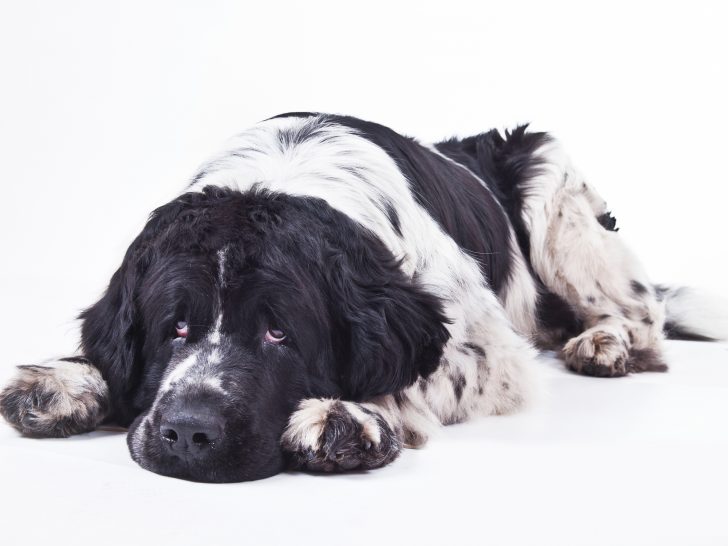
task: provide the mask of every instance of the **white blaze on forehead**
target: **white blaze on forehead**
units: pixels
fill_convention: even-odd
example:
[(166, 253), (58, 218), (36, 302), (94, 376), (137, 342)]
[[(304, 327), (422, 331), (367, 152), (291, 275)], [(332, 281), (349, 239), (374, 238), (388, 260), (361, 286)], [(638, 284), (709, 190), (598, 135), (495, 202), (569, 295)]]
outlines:
[[(219, 300), (218, 306), (219, 312), (215, 323), (208, 336), (208, 341), (214, 345), (219, 345), (221, 336), (220, 331), (222, 320), (222, 312), (221, 310), (222, 304)], [(221, 290), (225, 285), (225, 280), (224, 280), (228, 247), (225, 247), (217, 252), (218, 258), (218, 278), (220, 285)], [(221, 300), (223, 294), (220, 294), (220, 300)]]
[(218, 250), (217, 254), (218, 256), (218, 262), (219, 266), (218, 271), (218, 279), (221, 286), (224, 286), (224, 279), (226, 262), (228, 249), (226, 246), (225, 248)]
[(180, 362), (169, 374), (165, 379), (162, 390), (165, 391), (169, 389), (172, 385), (184, 377), (197, 362), (198, 358), (198, 353), (193, 353)]
[(213, 328), (208, 336), (208, 341), (212, 344), (217, 346), (220, 342), (220, 335), (221, 337), (220, 331), (222, 319), (222, 313), (220, 313), (217, 318), (215, 324)]

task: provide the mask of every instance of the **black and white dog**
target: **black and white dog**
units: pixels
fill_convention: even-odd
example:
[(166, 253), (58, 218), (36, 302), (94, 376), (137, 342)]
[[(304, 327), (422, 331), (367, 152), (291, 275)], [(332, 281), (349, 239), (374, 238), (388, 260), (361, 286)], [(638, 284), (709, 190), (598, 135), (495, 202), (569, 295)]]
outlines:
[(395, 459), (403, 447), (423, 445), (433, 427), (479, 416), (512, 412), (529, 400), (529, 370), (536, 356), (535, 346), (560, 349), (569, 370), (608, 378), (638, 371), (665, 371), (660, 347), (665, 335), (717, 339), (728, 335), (727, 319), (706, 321), (690, 290), (654, 287), (620, 239), (604, 201), (571, 165), (557, 140), (519, 127), (504, 136), (495, 131), (427, 146), (378, 124), (344, 116), (294, 113), (267, 120), (236, 137), (225, 151), (204, 165), (181, 196), (156, 210), (128, 251), (100, 301), (82, 313), (81, 355), (22, 367), (0, 396), (1, 414), (27, 436), (56, 437), (91, 431), (104, 421), (129, 426), (128, 443), (133, 460), (153, 472), (199, 481), (224, 482), (264, 478), (288, 468), (330, 472), (381, 467)]

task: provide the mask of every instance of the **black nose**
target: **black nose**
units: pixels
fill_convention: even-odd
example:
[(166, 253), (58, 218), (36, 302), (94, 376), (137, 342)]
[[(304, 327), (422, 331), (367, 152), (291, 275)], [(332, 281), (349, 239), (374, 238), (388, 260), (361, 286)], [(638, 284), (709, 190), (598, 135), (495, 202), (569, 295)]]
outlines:
[(209, 411), (197, 411), (186, 410), (177, 411), (170, 415), (163, 416), (160, 425), (160, 432), (162, 444), (167, 452), (185, 459), (195, 459), (207, 456), (209, 452), (219, 446), (223, 439), (223, 419), (218, 415)]

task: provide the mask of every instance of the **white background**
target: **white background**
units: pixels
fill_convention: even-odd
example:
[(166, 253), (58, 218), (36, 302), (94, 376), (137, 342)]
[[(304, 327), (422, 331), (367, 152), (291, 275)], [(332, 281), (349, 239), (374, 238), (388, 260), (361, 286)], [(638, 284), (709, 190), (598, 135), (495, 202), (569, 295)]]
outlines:
[[(726, 294), (726, 128), (728, 124), (728, 19), (723, 2), (411, 2), (58, 2), (2, 1), (0, 12), (0, 257), (0, 330), (3, 340), (0, 379), (14, 366), (75, 349), (75, 314), (97, 298), (151, 209), (173, 198), (196, 168), (227, 137), (264, 118), (293, 109), (353, 114), (430, 141), (530, 121), (536, 129), (550, 130), (566, 143), (577, 165), (608, 200), (624, 236), (658, 282), (691, 284)], [(139, 538), (160, 531), (179, 541), (235, 533), (237, 541), (258, 544), (287, 537), (292, 541), (380, 542), (384, 537), (444, 543), (449, 537), (467, 543), (514, 540), (578, 544), (683, 541), (706, 543), (728, 536), (716, 510), (725, 502), (726, 410), (725, 346), (671, 344), (674, 374), (645, 376), (607, 384), (568, 376), (553, 362), (540, 373), (569, 400), (524, 417), (456, 428), (426, 450), (409, 454), (380, 474), (326, 479), (290, 475), (259, 483), (215, 488), (156, 478), (133, 467), (119, 434), (66, 443), (23, 441), (2, 425), (2, 472), (10, 481), (0, 487), (0, 530), (19, 542), (33, 535), (82, 540), (130, 526)], [(582, 414), (590, 388), (604, 405), (586, 404), (608, 427), (602, 436)], [(562, 443), (542, 432), (571, 417)], [(640, 385), (658, 397), (641, 414), (628, 401), (645, 400)], [(518, 430), (539, 445), (524, 451)], [(132, 514), (129, 504), (144, 508), (144, 515)], [(644, 423), (627, 434), (624, 423)], [(224, 515), (224, 526), (205, 505)]]

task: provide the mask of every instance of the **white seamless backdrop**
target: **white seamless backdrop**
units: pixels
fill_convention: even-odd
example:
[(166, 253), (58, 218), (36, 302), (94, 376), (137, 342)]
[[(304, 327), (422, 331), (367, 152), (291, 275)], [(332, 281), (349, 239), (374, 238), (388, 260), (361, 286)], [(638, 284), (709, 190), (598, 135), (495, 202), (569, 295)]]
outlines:
[[(194, 169), (228, 137), (259, 120), (287, 111), (301, 110), (345, 113), (382, 123), (427, 141), (531, 122), (534, 129), (550, 131), (565, 142), (577, 166), (608, 200), (623, 235), (657, 282), (690, 284), (727, 296), (728, 256), (726, 245), (728, 86), (728, 38), (725, 1), (591, 2), (486, 1), (346, 2), (123, 1), (1, 1), (0, 6), (0, 203), (0, 287), (2, 348), (0, 379), (7, 378), (12, 366), (75, 350), (75, 314), (98, 297), (151, 210), (172, 198), (185, 184)], [(119, 460), (127, 456), (118, 441)], [(629, 507), (614, 506), (616, 516)]]

